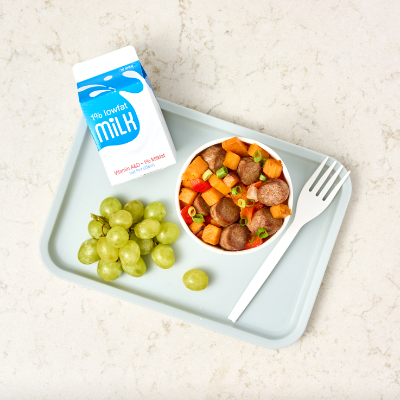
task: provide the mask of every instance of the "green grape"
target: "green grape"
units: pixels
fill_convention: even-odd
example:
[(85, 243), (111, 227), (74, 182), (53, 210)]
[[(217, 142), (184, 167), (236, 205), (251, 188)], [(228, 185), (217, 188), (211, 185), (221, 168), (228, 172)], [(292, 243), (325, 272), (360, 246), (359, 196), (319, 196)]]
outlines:
[(112, 262), (107, 262), (103, 260), (100, 260), (98, 264), (97, 271), (98, 274), (100, 278), (106, 281), (112, 281), (116, 279), (122, 274), (123, 270), (120, 261)]
[(140, 257), (140, 250), (139, 246), (135, 241), (129, 240), (126, 245), (119, 250), (119, 255), (121, 262), (125, 265), (135, 265), (138, 261)]
[(122, 206), (118, 199), (117, 199), (113, 197), (109, 197), (105, 199), (101, 202), (100, 209), (100, 215), (108, 219), (110, 218), (112, 214), (122, 209)]
[(166, 213), (166, 211), (165, 206), (161, 203), (157, 201), (149, 204), (144, 210), (144, 219), (154, 219), (160, 222), (161, 223), (165, 217)]
[(169, 222), (162, 222), (160, 231), (157, 235), (156, 237), (157, 241), (163, 244), (170, 244), (176, 241), (180, 235), (180, 231), (177, 225), (173, 223)]
[(151, 239), (139, 239), (139, 237), (137, 242), (140, 248), (141, 254), (141, 255), (145, 255), (150, 254), (154, 247), (155, 246), (153, 240)]
[(150, 239), (154, 237), (159, 233), (160, 229), (160, 222), (154, 219), (146, 219), (136, 225), (134, 229), (134, 231), (137, 237), (141, 239)]
[(108, 230), (105, 226), (103, 227), (102, 223), (98, 221), (92, 220), (91, 220), (88, 225), (88, 231), (91, 236), (96, 239), (99, 239), (104, 232), (104, 235), (107, 235)]
[(183, 277), (183, 282), (185, 286), (189, 289), (193, 291), (199, 291), (203, 290), (207, 287), (208, 283), (208, 277), (206, 273), (201, 270), (195, 269), (193, 269), (186, 272)]
[(161, 244), (156, 246), (153, 250), (151, 254), (151, 257), (154, 263), (161, 268), (166, 269), (167, 269), (171, 268), (174, 264), (175, 260), (174, 253), (173, 249), (169, 246), (164, 244)]
[(97, 245), (97, 250), (98, 254), (103, 261), (109, 262), (113, 262), (117, 261), (119, 254), (119, 250), (110, 245), (106, 237), (102, 237), (98, 240)]
[(139, 241), (137, 240), (140, 240), (136, 235), (134, 231), (132, 231), (131, 233), (130, 231), (129, 238), (129, 239), (134, 241), (137, 242)]
[(112, 228), (116, 226), (119, 226), (125, 229), (127, 229), (131, 227), (133, 219), (131, 214), (127, 211), (123, 210), (120, 210), (111, 215), (109, 219), (109, 223)]
[(143, 259), (140, 257), (138, 262), (136, 264), (132, 265), (126, 265), (122, 262), (122, 267), (125, 272), (134, 277), (139, 277), (143, 276), (146, 272), (146, 265)]
[(97, 249), (97, 242), (99, 242), (95, 239), (89, 239), (82, 243), (78, 252), (78, 259), (81, 263), (86, 264), (90, 264), (95, 262), (99, 260), (100, 258)]
[(125, 246), (129, 239), (129, 235), (127, 231), (123, 228), (119, 226), (114, 226), (116, 227), (111, 228), (106, 237), (109, 244), (114, 247), (116, 248), (120, 248), (124, 246)]
[(133, 200), (129, 202), (122, 208), (127, 211), (131, 214), (133, 219), (133, 223), (137, 223), (138, 222), (142, 219), (144, 211), (144, 207), (142, 203), (137, 200)]
[(145, 255), (150, 254), (154, 247), (154, 243), (152, 239), (142, 239), (138, 238), (134, 232), (131, 232), (129, 236), (130, 240), (134, 240), (139, 246), (141, 254), (141, 255)]

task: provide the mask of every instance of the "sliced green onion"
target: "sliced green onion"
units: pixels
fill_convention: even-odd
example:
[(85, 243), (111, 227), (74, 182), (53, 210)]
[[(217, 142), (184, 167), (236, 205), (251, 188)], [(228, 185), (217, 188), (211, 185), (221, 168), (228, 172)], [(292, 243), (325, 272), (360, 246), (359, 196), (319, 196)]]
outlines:
[(245, 205), (245, 207), (253, 207), (255, 203), (255, 200), (251, 199), (247, 199)]
[(254, 154), (253, 156), (254, 162), (260, 162), (262, 160), (262, 156), (261, 152), (257, 150)]
[(209, 169), (203, 173), (202, 178), (205, 181), (207, 181), (212, 175), (213, 174), (211, 170)]
[(192, 206), (193, 207), (189, 207), (188, 212), (189, 216), (194, 217), (196, 215), (196, 211), (194, 207)]
[(196, 214), (196, 215), (192, 217), (193, 221), (193, 222), (197, 223), (201, 223), (205, 221), (204, 216), (200, 214)]
[(259, 179), (259, 180), (263, 181), (263, 182), (267, 180), (266, 176), (264, 174), (260, 174)]
[(239, 207), (244, 208), (246, 207), (246, 203), (245, 203), (244, 199), (239, 199), (238, 202)]
[(268, 233), (266, 229), (264, 228), (259, 228), (257, 231), (257, 236), (261, 239), (263, 239), (267, 237), (268, 235)]
[(241, 218), (239, 221), (240, 225), (243, 226), (247, 225), (248, 221), (247, 217), (243, 217), (245, 218)]
[(232, 190), (232, 194), (234, 195), (238, 195), (242, 193), (242, 187), (238, 185), (238, 186), (233, 187)]
[(261, 167), (263, 168), (267, 160), (267, 158), (262, 158), (261, 161)]
[(223, 179), (229, 172), (227, 168), (228, 167), (223, 166), (223, 167), (216, 171), (216, 174), (219, 179)]
[(253, 243), (254, 239), (255, 241), (256, 235), (253, 234), (253, 236), (252, 234), (249, 240), (250, 243)]

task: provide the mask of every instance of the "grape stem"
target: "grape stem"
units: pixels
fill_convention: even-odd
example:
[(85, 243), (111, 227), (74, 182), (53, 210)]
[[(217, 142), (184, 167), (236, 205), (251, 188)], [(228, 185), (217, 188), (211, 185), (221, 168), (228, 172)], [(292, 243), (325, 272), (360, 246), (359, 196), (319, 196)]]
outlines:
[(104, 232), (104, 228), (107, 228), (109, 231), (111, 228), (107, 218), (93, 214), (91, 212), (91, 218), (101, 223), (102, 223), (102, 233), (101, 237), (107, 236), (106, 235)]

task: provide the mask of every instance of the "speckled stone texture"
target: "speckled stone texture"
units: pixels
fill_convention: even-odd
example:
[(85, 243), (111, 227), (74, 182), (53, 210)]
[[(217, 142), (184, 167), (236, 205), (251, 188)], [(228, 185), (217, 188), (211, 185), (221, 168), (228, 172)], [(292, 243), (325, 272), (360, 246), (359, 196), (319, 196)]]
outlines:
[[(230, 0), (174, 1), (4, 0), (0, 2), (0, 138), (0, 222), (0, 399), (15, 399), (395, 399), (400, 397), (400, 114), (400, 30), (399, 25), (400, 5), (399, 1), (234, 1)], [(278, 351), (261, 348), (68, 283), (53, 277), (44, 267), (38, 254), (38, 241), (81, 114), (71, 65), (130, 44), (134, 45), (159, 97), (335, 157), (352, 172), (353, 195), (304, 337), (290, 347)]]

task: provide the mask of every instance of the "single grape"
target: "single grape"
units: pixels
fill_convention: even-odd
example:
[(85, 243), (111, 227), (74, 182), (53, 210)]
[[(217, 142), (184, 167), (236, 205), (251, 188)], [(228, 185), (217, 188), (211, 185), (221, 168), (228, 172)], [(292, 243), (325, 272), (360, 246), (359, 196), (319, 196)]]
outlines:
[(102, 237), (98, 240), (97, 245), (97, 250), (98, 254), (103, 261), (109, 262), (113, 262), (117, 261), (119, 254), (119, 250), (110, 245), (106, 237)]
[(137, 244), (138, 242), (139, 248), (140, 246), (141, 255), (145, 255), (150, 254), (154, 247), (155, 246), (153, 240), (151, 239), (138, 239)]
[(189, 289), (193, 291), (199, 291), (203, 290), (207, 287), (208, 283), (208, 277), (206, 273), (201, 270), (195, 269), (193, 269), (186, 272), (183, 277), (183, 282), (185, 286)]
[(108, 219), (110, 218), (112, 214), (122, 209), (122, 206), (118, 199), (117, 199), (113, 197), (109, 197), (105, 199), (101, 202), (100, 209), (100, 215)]
[(161, 268), (166, 269), (167, 269), (171, 268), (174, 264), (175, 260), (174, 253), (173, 249), (169, 246), (164, 244), (158, 244), (153, 250), (151, 254), (151, 257), (154, 263)]
[(125, 272), (134, 277), (139, 277), (143, 276), (146, 272), (146, 265), (143, 259), (140, 257), (138, 262), (136, 264), (132, 265), (126, 265), (122, 262), (122, 267)]
[(86, 264), (90, 264), (100, 260), (100, 258), (97, 249), (97, 242), (99, 242), (95, 239), (89, 239), (82, 243), (78, 252), (78, 259), (81, 263)]
[(129, 240), (126, 245), (119, 250), (119, 255), (121, 262), (125, 265), (135, 265), (138, 261), (140, 257), (140, 250), (139, 246), (135, 241)]
[(136, 243), (139, 239), (140, 240), (136, 235), (134, 231), (133, 231), (129, 233), (129, 239), (135, 241)]
[(160, 222), (161, 223), (165, 217), (166, 213), (166, 210), (164, 205), (160, 202), (156, 201), (149, 204), (144, 210), (144, 219), (154, 219)]
[(146, 219), (136, 225), (134, 229), (134, 231), (137, 237), (141, 239), (150, 239), (154, 237), (159, 233), (160, 229), (160, 222), (154, 219)]
[(170, 244), (176, 241), (180, 235), (180, 231), (177, 225), (173, 223), (169, 222), (162, 222), (160, 231), (157, 235), (156, 237), (157, 241), (163, 244)]
[(141, 255), (145, 255), (150, 254), (154, 247), (154, 243), (152, 239), (142, 239), (138, 238), (134, 232), (131, 232), (129, 236), (130, 240), (134, 240), (139, 246), (141, 254)]
[(116, 248), (120, 248), (124, 246), (125, 246), (129, 239), (129, 235), (127, 231), (123, 228), (119, 226), (114, 226), (116, 227), (111, 228), (106, 237), (109, 244), (114, 247)]
[(96, 239), (99, 239), (104, 232), (104, 236), (105, 234), (106, 236), (109, 229), (104, 226), (103, 228), (103, 224), (101, 222), (93, 220), (91, 220), (88, 225), (88, 231), (91, 236)]
[(100, 278), (106, 281), (112, 281), (116, 279), (122, 274), (123, 270), (120, 261), (112, 262), (107, 262), (103, 260), (100, 260), (98, 264), (97, 271), (98, 274)]
[(127, 211), (123, 210), (120, 210), (111, 215), (109, 219), (109, 223), (112, 228), (116, 226), (119, 226), (125, 229), (127, 229), (131, 227), (133, 219), (131, 214)]
[(140, 221), (143, 216), (144, 212), (144, 207), (142, 203), (137, 200), (133, 200), (129, 202), (122, 208), (127, 211), (131, 214), (133, 219), (133, 223), (136, 223)]

